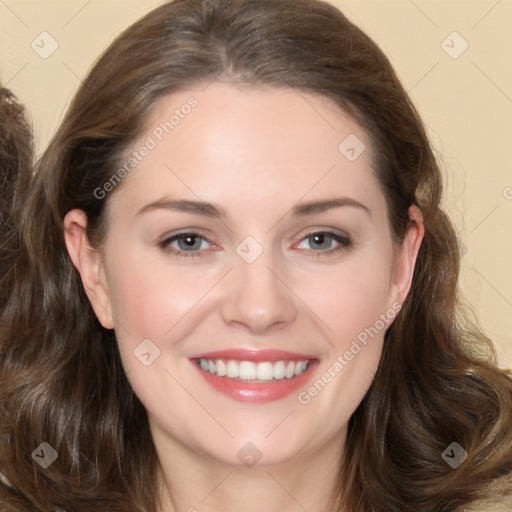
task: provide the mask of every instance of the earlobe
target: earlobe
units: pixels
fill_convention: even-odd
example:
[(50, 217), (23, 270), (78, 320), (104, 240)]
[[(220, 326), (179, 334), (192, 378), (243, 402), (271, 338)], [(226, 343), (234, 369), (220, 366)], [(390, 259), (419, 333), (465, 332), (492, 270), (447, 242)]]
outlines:
[(423, 240), (425, 232), (422, 213), (417, 206), (413, 205), (409, 209), (409, 215), (410, 223), (402, 244), (397, 250), (394, 278), (396, 289), (396, 301), (403, 304), (410, 290), (417, 258), (421, 244)]
[(65, 241), (68, 253), (73, 264), (80, 274), (84, 289), (89, 299), (97, 317), (103, 327), (110, 329), (114, 328), (108, 288), (103, 270), (102, 254), (90, 245), (86, 235), (87, 221), (87, 217), (84, 211), (76, 209), (68, 212), (64, 219), (64, 229)]

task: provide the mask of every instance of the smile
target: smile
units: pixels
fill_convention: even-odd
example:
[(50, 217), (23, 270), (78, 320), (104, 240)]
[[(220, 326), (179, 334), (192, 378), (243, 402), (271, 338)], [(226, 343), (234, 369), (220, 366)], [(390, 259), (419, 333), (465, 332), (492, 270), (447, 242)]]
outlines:
[(310, 355), (293, 353), (279, 350), (256, 350), (236, 349), (200, 354), (190, 359), (202, 378), (213, 390), (238, 401), (246, 402), (265, 403), (282, 399), (305, 386), (312, 377), (314, 368), (319, 364), (319, 360)]

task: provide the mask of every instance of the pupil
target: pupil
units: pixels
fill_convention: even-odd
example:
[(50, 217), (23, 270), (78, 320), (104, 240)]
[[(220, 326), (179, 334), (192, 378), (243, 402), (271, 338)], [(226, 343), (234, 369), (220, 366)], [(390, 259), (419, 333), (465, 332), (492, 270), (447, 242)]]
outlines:
[(192, 248), (196, 248), (198, 245), (196, 236), (192, 236), (188, 235), (189, 236), (183, 236), (179, 239), (179, 243), (181, 247), (187, 249)]
[(328, 240), (324, 234), (316, 234), (312, 236), (314, 244), (318, 244), (317, 245), (322, 247), (323, 248), (329, 248), (330, 244), (329, 240)]

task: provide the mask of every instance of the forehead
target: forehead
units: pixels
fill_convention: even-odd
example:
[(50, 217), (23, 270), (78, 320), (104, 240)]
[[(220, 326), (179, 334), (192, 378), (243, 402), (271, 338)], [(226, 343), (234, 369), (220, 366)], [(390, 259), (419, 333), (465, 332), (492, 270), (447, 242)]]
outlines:
[(123, 180), (119, 195), (129, 199), (134, 208), (165, 194), (216, 202), (220, 200), (247, 203), (279, 200), (289, 206), (305, 196), (310, 200), (337, 192), (360, 199), (365, 197), (378, 203), (382, 199), (372, 166), (371, 148), (368, 136), (355, 121), (331, 100), (290, 88), (252, 87), (235, 87), (228, 84), (214, 83), (208, 86), (187, 89), (166, 96), (155, 105), (137, 141), (126, 153), (124, 161), (133, 163)]

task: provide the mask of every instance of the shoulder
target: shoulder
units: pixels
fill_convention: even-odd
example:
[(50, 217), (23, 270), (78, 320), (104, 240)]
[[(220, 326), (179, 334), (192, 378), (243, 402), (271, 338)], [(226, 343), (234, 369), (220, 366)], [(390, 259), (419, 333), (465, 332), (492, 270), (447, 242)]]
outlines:
[(495, 480), (486, 490), (487, 497), (477, 501), (457, 511), (458, 512), (512, 512), (512, 473), (511, 473)]

